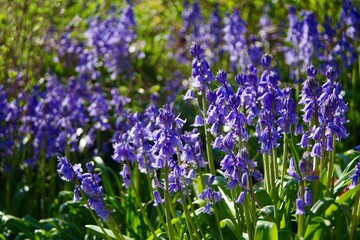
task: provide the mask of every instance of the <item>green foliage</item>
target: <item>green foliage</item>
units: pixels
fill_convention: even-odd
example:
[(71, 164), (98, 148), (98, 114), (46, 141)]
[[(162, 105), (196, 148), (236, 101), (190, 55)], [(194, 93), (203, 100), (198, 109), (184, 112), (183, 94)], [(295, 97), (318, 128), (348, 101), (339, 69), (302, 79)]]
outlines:
[(277, 225), (272, 222), (266, 221), (258, 221), (256, 226), (255, 235), (255, 239), (266, 239), (277, 240), (278, 238), (278, 231), (276, 226)]

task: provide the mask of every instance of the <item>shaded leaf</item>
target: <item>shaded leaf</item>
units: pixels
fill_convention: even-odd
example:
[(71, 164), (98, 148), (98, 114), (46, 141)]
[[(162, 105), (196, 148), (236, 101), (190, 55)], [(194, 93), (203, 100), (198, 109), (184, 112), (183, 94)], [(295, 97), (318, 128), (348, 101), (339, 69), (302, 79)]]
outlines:
[(257, 222), (255, 231), (255, 235), (254, 239), (266, 239), (277, 240), (278, 238), (277, 228), (275, 223), (270, 222), (266, 221), (261, 221), (261, 220)]

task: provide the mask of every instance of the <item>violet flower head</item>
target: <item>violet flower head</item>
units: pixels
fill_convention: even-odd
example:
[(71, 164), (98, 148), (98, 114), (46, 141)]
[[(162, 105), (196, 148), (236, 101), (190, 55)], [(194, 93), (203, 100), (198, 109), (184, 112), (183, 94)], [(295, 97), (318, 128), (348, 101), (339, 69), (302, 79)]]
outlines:
[(234, 73), (239, 66), (244, 72), (248, 63), (247, 52), (247, 46), (245, 36), (246, 31), (247, 31), (246, 27), (246, 23), (241, 19), (239, 11), (234, 10), (232, 14), (227, 14), (224, 20), (225, 24), (224, 29), (224, 49), (230, 56), (230, 65)]
[(263, 56), (261, 61), (263, 65), (263, 66), (268, 67), (266, 68), (270, 67), (271, 60), (272, 60), (271, 56), (267, 53), (264, 55)]
[(214, 78), (211, 72), (210, 67), (204, 55), (204, 49), (198, 43), (194, 42), (190, 50), (190, 51), (194, 58), (192, 65), (192, 74), (193, 80), (191, 84), (197, 91), (202, 92), (202, 89), (208, 85)]
[(156, 189), (154, 192), (153, 190), (154, 201), (153, 206), (158, 206), (156, 205), (162, 204), (164, 203), (164, 199), (162, 198), (161, 198), (160, 194)]
[(73, 171), (71, 163), (69, 163), (66, 157), (64, 157), (58, 156), (58, 160), (59, 162), (57, 166), (57, 172), (62, 180), (67, 181), (69, 181), (68, 182), (73, 180), (75, 176), (74, 171)]
[(342, 139), (348, 136), (345, 125), (347, 121), (345, 114), (349, 109), (343, 98), (343, 94), (341, 85), (337, 81), (337, 74), (336, 70), (332, 67), (328, 67), (326, 74), (327, 82), (323, 84), (322, 89), (322, 93), (318, 100), (320, 108), (321, 122), (326, 126), (323, 126), (325, 133), (324, 146), (326, 143), (329, 150), (333, 148), (328, 144), (332, 144), (328, 138), (331, 138), (331, 134), (332, 135), (336, 136), (336, 140), (340, 141)]
[(303, 22), (302, 23), (302, 30), (301, 39), (299, 45), (299, 58), (302, 62), (302, 71), (305, 71), (307, 66), (311, 64), (313, 58), (317, 58), (321, 59), (323, 57), (321, 49), (323, 48), (322, 43), (321, 43), (317, 29), (318, 24), (315, 17), (314, 13), (310, 11), (302, 11)]
[(310, 156), (310, 153), (306, 152), (305, 152), (300, 160), (298, 168), (299, 168), (299, 172), (296, 171), (295, 160), (292, 158), (290, 159), (290, 163), (289, 167), (287, 171), (288, 175), (292, 177), (296, 180), (300, 182), (305, 182), (303, 181), (311, 182), (319, 178), (314, 173), (312, 169), (312, 164)]
[(305, 205), (303, 200), (299, 197), (296, 200), (296, 215), (304, 215), (305, 213)]
[(183, 22), (183, 26), (179, 33), (181, 37), (185, 37), (186, 32), (190, 29), (192, 29), (192, 33), (189, 33), (191, 39), (199, 40), (200, 36), (200, 32), (202, 23), (203, 22), (200, 7), (198, 1), (194, 1), (194, 2), (191, 7), (189, 7), (189, 3), (185, 0), (183, 3), (183, 10), (181, 14), (181, 15)]
[(351, 189), (357, 186), (360, 182), (360, 161), (356, 164), (355, 169), (353, 173), (351, 183), (349, 187)]
[(305, 206), (311, 206), (312, 204), (312, 194), (310, 189), (309, 188), (305, 188), (304, 198), (304, 202)]
[(211, 209), (212, 204), (213, 203), (209, 202), (202, 208), (204, 209), (200, 212), (210, 215), (212, 214)]
[(223, 34), (223, 24), (218, 5), (218, 3), (214, 3), (214, 11), (210, 14), (208, 22), (203, 26), (199, 29), (203, 31), (201, 31), (200, 42), (203, 43), (206, 48), (210, 50), (210, 54), (209, 59), (211, 64), (212, 63), (217, 62), (223, 53), (222, 45), (224, 32)]
[(299, 103), (305, 106), (302, 110), (304, 112), (303, 117), (304, 122), (309, 123), (312, 117), (313, 118), (317, 121), (317, 116), (319, 108), (318, 99), (320, 96), (321, 92), (321, 88), (315, 77), (317, 73), (317, 69), (315, 69), (313, 65), (312, 65), (307, 68), (307, 70), (308, 76), (306, 80), (302, 85), (302, 91), (300, 95), (301, 97)]
[(245, 200), (246, 195), (246, 191), (241, 191), (238, 197), (235, 201), (237, 203), (243, 205)]
[[(80, 191), (83, 191), (86, 196), (88, 197), (87, 201), (91, 209), (95, 211), (96, 215), (106, 221), (108, 221), (109, 211), (105, 209), (105, 204), (104, 200), (103, 187), (99, 185), (101, 181), (99, 175), (93, 172), (94, 165), (93, 162), (87, 163), (86, 165), (88, 172), (85, 173), (84, 174), (80, 164), (71, 165), (65, 157), (60, 157), (59, 155), (58, 160), (59, 162), (57, 167), (57, 171), (61, 178), (66, 181), (71, 181), (75, 183), (74, 196), (75, 201), (81, 200)], [(75, 181), (75, 177), (78, 179)]]

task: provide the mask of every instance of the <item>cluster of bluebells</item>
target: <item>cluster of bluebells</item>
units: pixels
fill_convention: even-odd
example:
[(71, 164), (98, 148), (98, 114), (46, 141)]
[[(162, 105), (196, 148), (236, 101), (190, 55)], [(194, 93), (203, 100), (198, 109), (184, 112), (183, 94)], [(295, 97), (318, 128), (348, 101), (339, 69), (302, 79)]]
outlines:
[(297, 71), (305, 72), (307, 65), (308, 67), (315, 58), (324, 59), (322, 55), (324, 51), (323, 50), (322, 42), (320, 40), (319, 33), (317, 29), (318, 24), (315, 17), (314, 12), (304, 10), (301, 12), (302, 22), (298, 17), (294, 6), (290, 5), (288, 9), (289, 14), (288, 15), (289, 26), (287, 36), (287, 41), (293, 46), (285, 49), (285, 61), (292, 69), (291, 73), (294, 80), (298, 80), (296, 74), (300, 74)]
[(16, 98), (10, 101), (8, 95), (5, 91), (2, 85), (0, 85), (0, 158), (4, 158), (12, 154), (16, 142), (19, 137), (17, 132), (18, 124), (20, 117), (21, 113), (21, 109), (19, 105), (19, 101), (21, 101), (22, 93)]
[[(122, 107), (130, 101), (118, 95), (115, 90), (111, 90), (109, 96), (102, 88), (100, 84), (93, 84), (91, 80), (99, 79), (100, 73), (107, 72), (111, 79), (117, 79), (119, 74), (128, 74), (130, 69), (130, 46), (134, 43), (136, 35), (134, 30), (135, 22), (131, 4), (127, 3), (123, 9), (117, 9), (113, 7), (102, 17), (93, 18), (88, 20), (88, 27), (84, 34), (83, 40), (76, 38), (75, 31), (67, 31), (63, 33), (58, 41), (53, 43), (59, 56), (54, 58), (54, 62), (61, 61), (65, 68), (75, 69), (76, 75), (68, 77), (61, 78), (50, 72), (28, 91), (20, 94), (18, 99), (10, 100), (1, 86), (0, 94), (1, 108), (5, 113), (1, 115), (0, 143), (2, 155), (9, 154), (15, 145), (24, 148), (25, 156), (31, 156), (32, 161), (27, 161), (28, 165), (33, 165), (34, 161), (43, 156), (48, 159), (52, 158), (57, 153), (80, 151), (94, 147), (97, 132), (107, 131), (111, 128), (110, 123), (110, 111), (114, 111), (114, 115), (118, 120), (114, 129), (119, 129), (121, 118), (126, 118), (126, 110)], [(14, 135), (13, 129), (20, 129), (22, 139)], [(32, 146), (28, 149), (23, 143)], [(25, 103), (20, 107), (19, 102)]]
[[(229, 66), (233, 72), (241, 71), (245, 72), (249, 63), (259, 65), (264, 48), (268, 51), (271, 45), (276, 45), (276, 50), (284, 53), (286, 63), (289, 67), (290, 73), (290, 78), (297, 82), (301, 80), (301, 75), (305, 73), (307, 66), (316, 61), (325, 66), (329, 64), (338, 68), (344, 67), (348, 68), (356, 61), (359, 50), (356, 44), (356, 40), (360, 33), (360, 9), (350, 0), (344, 0), (337, 22), (331, 23), (328, 16), (320, 20), (313, 11), (301, 10), (300, 15), (292, 4), (288, 6), (287, 25), (275, 26), (270, 24), (270, 20), (267, 16), (268, 6), (264, 6), (264, 14), (259, 22), (259, 34), (248, 33), (245, 21), (241, 17), (240, 12), (236, 10), (223, 16), (216, 5), (208, 20), (201, 13), (201, 5), (197, 0), (190, 5), (188, 1), (184, 1), (182, 14), (183, 26), (178, 34), (182, 42), (176, 46), (177, 52), (177, 61), (182, 62), (188, 58), (186, 51), (191, 41), (197, 41), (211, 51), (206, 53), (211, 63), (219, 57), (224, 55), (229, 57)], [(281, 31), (288, 34), (284, 40), (275, 33)], [(170, 41), (169, 47), (173, 48), (175, 41)], [(318, 22), (324, 22), (323, 26)], [(324, 29), (321, 33), (318, 29)]]
[[(131, 66), (129, 61), (130, 57), (130, 46), (134, 41), (136, 36), (134, 31), (135, 21), (131, 4), (128, 2), (124, 9), (116, 9), (114, 6), (107, 12), (105, 20), (98, 17), (88, 20), (88, 28), (84, 34), (86, 41), (83, 51), (85, 60), (84, 65), (89, 65), (87, 59), (94, 59), (95, 63), (94, 69), (96, 72), (97, 63), (101, 61), (109, 73), (112, 80), (115, 80), (120, 73), (128, 73)], [(78, 56), (81, 58), (82, 55)]]
[[(210, 105), (209, 106), (204, 119), (200, 116), (196, 116), (193, 126), (200, 127), (204, 124), (209, 125), (209, 131), (215, 138), (212, 144), (213, 149), (220, 149), (225, 155), (220, 164), (221, 169), (228, 180), (227, 187), (232, 190), (237, 186), (241, 187), (240, 195), (237, 197), (236, 202), (243, 203), (246, 193), (251, 190), (249, 188), (250, 181), (254, 178), (257, 182), (262, 178), (261, 174), (256, 168), (256, 163), (250, 159), (246, 150), (243, 145), (238, 149), (237, 142), (246, 142), (249, 137), (246, 127), (251, 121), (247, 117), (241, 110), (241, 106), (246, 106), (246, 102), (248, 92), (244, 90), (245, 83), (240, 79), (244, 77), (243, 73), (235, 78), (239, 85), (238, 89), (235, 93), (232, 86), (228, 81), (226, 72), (220, 70), (216, 77), (219, 87), (212, 91), (208, 86), (208, 82), (202, 83), (202, 88), (198, 88), (194, 87), (195, 90), (200, 91), (205, 90), (205, 95)], [(190, 52), (198, 54), (193, 54), (195, 61), (199, 61), (203, 63), (207, 66), (207, 71), (211, 73), (207, 61), (204, 57), (202, 47), (195, 42)], [(198, 70), (198, 65), (193, 64), (193, 73), (202, 72)], [(193, 74), (194, 81), (202, 75)], [(210, 209), (210, 203), (208, 203), (204, 211)], [(184, 99), (193, 99), (186, 94)], [(227, 128), (227, 132), (222, 130)]]
[(316, 59), (320, 61), (325, 67), (328, 63), (334, 66), (348, 68), (356, 61), (359, 49), (356, 49), (356, 36), (359, 36), (360, 12), (358, 7), (353, 4), (351, 0), (343, 0), (342, 7), (338, 20), (335, 25), (332, 25), (328, 16), (325, 16), (324, 25), (324, 32), (319, 32), (318, 29), (319, 24), (314, 13), (310, 11), (306, 11), (302, 10), (301, 14), (302, 20), (299, 19), (294, 6), (289, 6), (289, 13), (288, 17), (289, 23), (288, 34), (286, 40), (293, 46), (285, 50), (286, 62), (290, 65), (294, 80), (298, 80), (296, 75), (296, 71), (305, 72), (307, 67)]
[(149, 107), (144, 114), (136, 113), (129, 113), (128, 118), (124, 123), (128, 126), (127, 130), (123, 129), (123, 131), (119, 130), (116, 133), (113, 138), (114, 155), (112, 156), (115, 161), (122, 164), (122, 169), (120, 173), (123, 180), (123, 184), (125, 187), (129, 187), (131, 183), (131, 167), (136, 163), (140, 172), (146, 173), (152, 175), (154, 174), (151, 165), (154, 159), (150, 151), (150, 146), (149, 142), (153, 139), (151, 135), (154, 123), (152, 121), (154, 120), (158, 110), (157, 108)]
[[(181, 130), (186, 121), (182, 119), (178, 116), (176, 117), (168, 105), (166, 105), (160, 109), (159, 114), (156, 119), (155, 128), (152, 134), (154, 143), (151, 149), (151, 151), (156, 159), (152, 166), (156, 169), (168, 169), (168, 189), (164, 189), (171, 193), (182, 192), (189, 183), (189, 182), (195, 178), (194, 166), (193, 162), (196, 163), (196, 159), (194, 159), (193, 155), (189, 155), (190, 159), (185, 159), (179, 155), (184, 150), (184, 145), (182, 139), (182, 132)], [(160, 185), (161, 189), (164, 186)]]
[[(63, 33), (58, 41), (54, 42), (59, 58), (68, 65), (66, 67), (73, 68), (77, 73), (78, 77), (88, 80), (95, 80), (102, 74), (106, 72), (113, 81), (124, 74), (129, 76), (131, 68), (130, 59), (132, 57), (130, 48), (134, 43), (136, 38), (136, 34), (134, 30), (135, 24), (135, 20), (131, 4), (128, 1), (126, 5), (123, 9), (117, 9), (113, 6), (106, 12), (105, 17), (97, 17), (88, 19), (88, 27), (83, 34), (84, 40), (78, 39), (75, 32), (68, 31)], [(138, 58), (143, 55), (137, 52)]]
[[(24, 98), (25, 102), (22, 111), (20, 131), (25, 136), (31, 136), (34, 157), (37, 159), (43, 150), (46, 158), (50, 158), (54, 157), (55, 153), (63, 153), (67, 150), (71, 152), (79, 151), (79, 142), (82, 137), (85, 141), (85, 147), (88, 148), (93, 146), (96, 131), (104, 131), (110, 129), (109, 118), (109, 103), (105, 98), (100, 86), (95, 85), (93, 90), (88, 86), (82, 89), (82, 82), (71, 78), (67, 85), (63, 84), (61, 80), (52, 74), (48, 74), (44, 79), (45, 90), (42, 90), (43, 85), (35, 86)], [(90, 101), (89, 105), (85, 104)], [(95, 94), (91, 94), (92, 90)]]
[(242, 70), (245, 70), (248, 62), (247, 53), (247, 45), (245, 37), (246, 31), (247, 31), (245, 22), (241, 19), (239, 11), (234, 10), (232, 14), (227, 14), (224, 20), (224, 50), (229, 54), (230, 66), (235, 73), (239, 65)]
[[(327, 81), (321, 86), (317, 83), (316, 76), (317, 70), (311, 65), (308, 69), (308, 78), (303, 84), (300, 103), (305, 106), (304, 107), (303, 121), (308, 125), (308, 131), (303, 134), (300, 144), (301, 148), (312, 148), (311, 153), (312, 157), (322, 157), (325, 151), (333, 151), (334, 147), (333, 144), (334, 138), (338, 141), (347, 137), (348, 134), (344, 125), (347, 121), (345, 117), (345, 112), (349, 110), (343, 99), (343, 94), (341, 85), (336, 81), (337, 77), (337, 73), (335, 69), (329, 66), (326, 75)], [(311, 139), (312, 143), (308, 141)]]
[[(291, 95), (291, 89), (286, 87), (281, 90), (279, 82), (280, 78), (277, 72), (271, 69), (271, 57), (266, 53), (261, 60), (264, 70), (261, 77), (257, 77), (257, 70), (251, 63), (248, 67), (248, 73), (238, 74), (235, 78), (237, 89), (228, 81), (226, 72), (220, 70), (216, 77), (218, 87), (213, 91), (209, 86), (210, 81), (197, 81), (197, 79), (204, 79), (202, 74), (204, 70), (199, 70), (199, 66), (206, 66), (207, 75), (211, 75), (211, 70), (204, 56), (204, 50), (195, 42), (191, 50), (194, 58), (193, 71), (193, 81), (198, 82), (184, 96), (184, 100), (194, 100), (194, 90), (206, 95), (209, 106), (204, 117), (196, 116), (194, 126), (200, 127), (205, 124), (209, 126), (208, 130), (214, 137), (212, 144), (213, 149), (219, 149), (226, 155), (220, 162), (220, 167), (227, 180), (227, 187), (232, 190), (236, 187), (240, 186), (240, 194), (234, 202), (243, 203), (247, 192), (252, 191), (249, 187), (252, 180), (259, 181), (262, 177), (260, 173), (256, 168), (256, 163), (249, 158), (245, 145), (251, 135), (247, 132), (249, 125), (255, 128), (254, 135), (261, 145), (260, 152), (272, 155), (279, 144), (282, 134), (290, 134), (293, 126), (299, 121), (296, 112), (296, 104)], [(303, 134), (300, 145), (306, 150), (298, 168), (300, 172), (296, 172), (296, 168), (292, 159), (287, 173), (302, 184), (316, 180), (318, 176), (313, 173), (312, 157), (321, 157), (322, 151), (330, 151), (334, 150), (333, 139), (340, 140), (348, 136), (344, 125), (347, 121), (344, 113), (349, 109), (343, 100), (343, 93), (340, 85), (336, 80), (337, 74), (334, 68), (328, 67), (326, 74), (327, 81), (321, 86), (317, 83), (316, 76), (317, 70), (312, 66), (307, 68), (308, 78), (303, 84), (300, 103), (304, 105), (303, 121), (307, 127), (305, 132), (302, 124), (298, 123), (295, 129), (296, 134)], [(311, 190), (306, 186), (304, 196), (300, 196), (297, 200), (297, 214), (304, 214), (304, 207), (312, 204)], [(203, 210), (209, 212), (210, 204)], [(309, 139), (313, 139), (313, 143), (309, 143)]]
[(22, 134), (33, 136), (32, 143), (34, 151), (34, 157), (38, 158), (42, 150), (47, 158), (53, 157), (55, 152), (64, 152), (66, 147), (69, 146), (71, 151), (75, 151), (77, 148), (78, 135), (77, 137), (77, 129), (85, 125), (88, 121), (85, 112), (85, 101), (75, 94), (66, 86), (64, 86), (56, 76), (49, 74), (45, 79), (45, 91), (41, 91), (38, 86), (35, 86), (30, 94), (27, 95), (23, 111), (22, 121), (23, 123), (20, 129)]
[(132, 126), (126, 132), (114, 134), (113, 142), (114, 152), (113, 159), (122, 165), (122, 169), (120, 172), (125, 187), (131, 186), (131, 175), (136, 165), (140, 172), (147, 174), (152, 182), (153, 191), (154, 207), (164, 202), (160, 194), (165, 190), (165, 180), (158, 177), (157, 174), (158, 170), (168, 169), (168, 191), (171, 193), (181, 192), (185, 190), (186, 186), (195, 178), (196, 169), (204, 168), (206, 164), (202, 156), (202, 146), (199, 133), (196, 128), (190, 132), (182, 132), (182, 128), (186, 121), (173, 114), (169, 105), (165, 105), (163, 108), (159, 109), (152, 105), (146, 109), (144, 113), (130, 113), (128, 116), (128, 124)]
[(214, 204), (221, 201), (222, 197), (219, 192), (215, 190), (212, 187), (213, 182), (214, 184), (215, 176), (211, 175), (210, 176), (206, 176), (205, 180), (206, 188), (199, 194), (199, 198), (205, 201), (206, 201), (206, 203), (202, 210), (202, 212), (208, 214), (212, 214), (211, 209), (212, 204)]
[(310, 189), (310, 183), (318, 179), (318, 176), (314, 174), (312, 160), (309, 152), (305, 152), (302, 157), (299, 163), (298, 170), (299, 168), (299, 174), (296, 170), (295, 161), (293, 158), (290, 161), (290, 165), (287, 171), (288, 175), (292, 177), (297, 181), (298, 181), (301, 186), (305, 185), (304, 191), (304, 196), (301, 196), (301, 194), (299, 194), (296, 200), (296, 214), (299, 215), (304, 215), (305, 213), (305, 207), (307, 206), (311, 206), (312, 204), (312, 193)]
[[(180, 48), (176, 46), (176, 51), (175, 56), (176, 60), (180, 62), (185, 62), (189, 60), (188, 51), (189, 45), (194, 41), (199, 42), (208, 49), (211, 49), (210, 55), (210, 60), (213, 62), (217, 61), (223, 52), (222, 46), (223, 24), (220, 14), (218, 4), (214, 4), (214, 9), (205, 23), (205, 19), (202, 14), (199, 2), (195, 1), (191, 4), (186, 0), (183, 3), (183, 9), (181, 15), (183, 22), (182, 28), (176, 33), (174, 30), (169, 36), (168, 47), (172, 49), (174, 45), (180, 45)], [(179, 43), (177, 43), (176, 39), (179, 39)]]
[[(75, 186), (74, 191), (74, 201), (80, 201), (83, 195), (87, 198), (87, 204), (97, 215), (99, 217), (106, 221), (108, 220), (109, 216), (109, 211), (105, 207), (103, 188), (100, 184), (101, 180), (98, 174), (94, 173), (94, 163), (89, 161), (86, 165), (87, 172), (83, 173), (83, 168), (82, 170), (81, 164), (76, 164), (72, 165), (67, 159), (66, 157), (58, 157), (57, 173), (58, 173), (62, 180), (74, 183)], [(80, 194), (80, 191), (85, 194)]]
[[(287, 114), (284, 103), (284, 92), (280, 89), (279, 84), (280, 77), (276, 72), (270, 69), (271, 57), (266, 53), (262, 59), (263, 66), (265, 67), (265, 70), (261, 76), (259, 84), (260, 89), (261, 89), (259, 97), (261, 108), (259, 115), (258, 121), (256, 127), (256, 133), (258, 137), (261, 144), (261, 152), (271, 154), (273, 148), (277, 148), (279, 145), (278, 140), (281, 138), (280, 133), (280, 126), (285, 126), (289, 124), (289, 122), (286, 122), (287, 118), (282, 115)], [(290, 122), (293, 122), (292, 118)]]

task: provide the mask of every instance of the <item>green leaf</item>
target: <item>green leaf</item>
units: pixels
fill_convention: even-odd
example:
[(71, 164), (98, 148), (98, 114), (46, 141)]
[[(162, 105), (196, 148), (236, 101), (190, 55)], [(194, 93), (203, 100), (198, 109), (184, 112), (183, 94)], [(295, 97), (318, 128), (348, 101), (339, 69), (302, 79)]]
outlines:
[(353, 194), (357, 193), (360, 189), (360, 184), (357, 185), (357, 186), (352, 189), (351, 189), (347, 191), (339, 197), (336, 201), (336, 203), (341, 204), (342, 204), (350, 198)]
[(261, 206), (259, 207), (264, 207), (269, 205), (273, 205), (272, 199), (266, 191), (267, 190), (261, 189), (259, 189), (254, 192), (257, 203)]
[[(103, 232), (99, 226), (95, 225), (85, 225), (85, 227), (91, 231), (93, 233), (100, 237), (105, 238), (106, 238)], [(116, 238), (114, 234), (110, 229), (104, 228), (103, 228), (108, 236), (111, 238), (116, 239)], [(124, 239), (127, 240), (131, 240), (133, 239), (123, 235)]]
[(300, 160), (300, 158), (298, 152), (296, 148), (296, 144), (295, 146), (294, 141), (292, 137), (289, 137), (288, 140), (289, 145), (291, 152), (294, 157), (296, 164), (296, 168), (299, 168), (297, 167)]
[(238, 227), (236, 226), (235, 226), (234, 222), (229, 219), (224, 219), (220, 221), (220, 224), (221, 228), (225, 227), (225, 226), (229, 227), (229, 228), (232, 232), (235, 235), (236, 239), (244, 239), (239, 231)]
[(315, 216), (323, 214), (328, 207), (332, 204), (334, 203), (334, 199), (328, 197), (324, 197), (320, 199), (312, 206), (311, 211)]
[(334, 201), (332, 202), (335, 204), (332, 204), (325, 209), (324, 208), (325, 214), (325, 215), (327, 218), (331, 218), (335, 213), (337, 214), (339, 207), (345, 205), (344, 203), (354, 194), (360, 190), (360, 185), (358, 185), (355, 187), (347, 191)]
[(317, 216), (313, 218), (312, 218), (306, 228), (305, 234), (304, 237), (305, 240), (320, 239), (329, 239), (330, 235), (331, 228), (331, 224), (330, 221), (327, 220), (322, 218), (322, 217)]
[(335, 235), (335, 239), (341, 240), (350, 238), (349, 237), (348, 234), (349, 232), (347, 228), (349, 225), (350, 220), (351, 222), (351, 209), (348, 205), (344, 204), (339, 207), (335, 214), (336, 217), (333, 218), (333, 223), (335, 231), (333, 231)]
[(278, 233), (278, 238), (282, 240), (290, 240), (294, 239), (292, 237), (291, 231), (287, 230), (280, 230)]
[(264, 239), (278, 240), (278, 238), (277, 227), (275, 223), (270, 222), (266, 221), (261, 221), (261, 220), (257, 222), (255, 231), (255, 235), (254, 239)]
[(13, 216), (11, 215), (6, 215), (2, 217), (2, 221), (4, 221), (5, 225), (10, 228), (12, 227), (17, 229), (18, 230), (22, 233), (26, 235), (28, 238), (33, 239), (35, 238), (32, 232), (33, 232), (29, 224), (21, 219)]
[(220, 207), (219, 208), (221, 209), (221, 213), (225, 213), (223, 214), (227, 217), (229, 217), (233, 220), (234, 220), (234, 216), (236, 216), (236, 212), (234, 207), (234, 202), (230, 200), (226, 194), (220, 186), (218, 189), (223, 198), (224, 201), (221, 201), (218, 203)]
[(274, 206), (272, 205), (268, 205), (270, 206), (266, 206), (260, 209), (261, 212), (265, 219), (269, 220), (267, 221), (275, 222), (275, 215)]
[(358, 156), (354, 158), (347, 166), (342, 173), (340, 179), (345, 175), (350, 172), (353, 168), (353, 167), (357, 161), (360, 156)]

